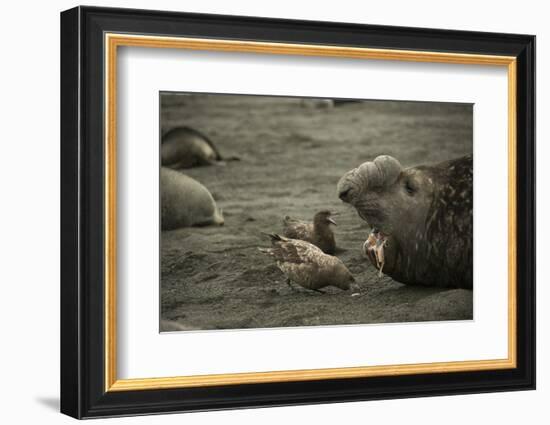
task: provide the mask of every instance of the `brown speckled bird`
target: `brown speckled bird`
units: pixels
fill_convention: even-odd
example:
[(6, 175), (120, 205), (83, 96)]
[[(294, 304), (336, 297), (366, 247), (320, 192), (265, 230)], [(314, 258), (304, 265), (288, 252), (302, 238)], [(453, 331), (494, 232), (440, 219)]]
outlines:
[(272, 242), (272, 247), (267, 249), (259, 248), (261, 252), (268, 254), (276, 259), (278, 268), (287, 276), (287, 284), (292, 287), (291, 281), (307, 289), (323, 293), (320, 289), (329, 286), (337, 287), (343, 290), (347, 290), (351, 288), (357, 290), (358, 287), (353, 276), (347, 268), (339, 258), (323, 253), (323, 251), (314, 245), (306, 241), (288, 238), (275, 234), (269, 234)]
[(286, 215), (283, 220), (284, 227), (283, 231), (283, 235), (288, 238), (304, 240), (313, 244), (321, 249), (326, 254), (334, 255), (336, 250), (336, 245), (334, 233), (330, 225), (336, 225), (336, 222), (330, 217), (334, 214), (327, 210), (323, 210), (314, 215), (313, 223), (299, 220)]

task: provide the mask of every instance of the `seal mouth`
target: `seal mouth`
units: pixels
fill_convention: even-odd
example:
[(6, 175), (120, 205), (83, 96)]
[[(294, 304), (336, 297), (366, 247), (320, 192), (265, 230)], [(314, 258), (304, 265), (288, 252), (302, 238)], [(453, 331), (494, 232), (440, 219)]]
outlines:
[(383, 230), (381, 224), (383, 222), (385, 215), (381, 210), (374, 208), (357, 208), (358, 213), (361, 218), (371, 227), (376, 228)]

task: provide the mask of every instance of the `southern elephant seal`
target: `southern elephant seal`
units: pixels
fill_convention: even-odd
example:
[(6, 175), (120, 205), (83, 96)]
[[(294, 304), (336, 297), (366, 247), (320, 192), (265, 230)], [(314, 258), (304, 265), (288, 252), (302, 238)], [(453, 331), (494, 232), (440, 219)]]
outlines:
[(177, 171), (161, 167), (160, 178), (161, 204), (161, 226), (162, 230), (171, 230), (183, 227), (211, 225), (223, 225), (224, 221), (222, 212), (217, 206), (211, 194), (206, 187), (197, 181)]
[(473, 288), (473, 164), (471, 155), (429, 166), (425, 165), (404, 169), (396, 158), (389, 156), (379, 156), (372, 162), (366, 162), (345, 174), (340, 180), (337, 187), (338, 195), (343, 201), (354, 206), (360, 217), (374, 229), (387, 235), (387, 244), (384, 248), (385, 263), (383, 272), (401, 283), (442, 287)]
[(222, 160), (221, 155), (211, 140), (203, 134), (196, 130), (185, 126), (170, 129), (167, 133), (162, 136), (161, 153), (161, 162), (162, 166), (174, 169), (179, 169), (190, 168), (198, 166), (212, 165)]

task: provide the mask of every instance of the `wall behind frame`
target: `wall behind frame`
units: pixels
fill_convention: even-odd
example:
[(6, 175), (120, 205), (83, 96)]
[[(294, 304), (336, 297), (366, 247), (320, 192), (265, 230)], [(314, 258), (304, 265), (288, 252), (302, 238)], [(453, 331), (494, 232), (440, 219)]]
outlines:
[[(2, 205), (0, 212), (1, 255), (0, 280), (2, 287), (0, 317), (3, 350), (0, 355), (1, 395), (4, 402), (1, 414), (4, 423), (20, 423), (38, 420), (43, 424), (74, 423), (73, 419), (58, 414), (59, 370), (59, 81), (59, 12), (79, 4), (73, 1), (56, 0), (49, 2), (11, 2), (5, 7), (0, 31), (4, 41), (0, 85), (2, 96), (2, 142), (0, 146)], [(550, 83), (545, 76), (550, 74), (550, 32), (543, 3), (529, 0), (521, 2), (473, 1), (446, 3), (431, 1), (358, 2), (351, 0), (335, 2), (298, 2), (291, 0), (272, 2), (256, 2), (252, 0), (190, 0), (183, 2), (165, 0), (99, 1), (90, 2), (97, 6), (128, 7), (302, 19), (537, 34), (538, 88), (538, 140), (550, 140), (550, 125), (541, 118), (550, 115), (549, 99)], [(497, 424), (541, 423), (549, 416), (544, 404), (550, 396), (550, 340), (549, 333), (550, 313), (542, 307), (550, 304), (550, 290), (543, 283), (550, 280), (550, 266), (542, 260), (538, 263), (538, 391), (522, 392), (267, 409), (116, 419), (108, 423), (143, 424), (147, 423), (170, 424), (218, 424), (297, 423), (307, 420), (322, 424), (333, 424), (342, 421), (355, 423), (460, 424), (488, 420)], [(541, 166), (550, 158), (550, 145), (541, 142), (538, 146), (538, 217), (550, 217), (550, 203), (542, 183), (550, 181), (550, 167)], [(544, 220), (538, 220), (539, 259), (550, 258), (550, 248), (540, 243), (550, 238), (550, 224)]]

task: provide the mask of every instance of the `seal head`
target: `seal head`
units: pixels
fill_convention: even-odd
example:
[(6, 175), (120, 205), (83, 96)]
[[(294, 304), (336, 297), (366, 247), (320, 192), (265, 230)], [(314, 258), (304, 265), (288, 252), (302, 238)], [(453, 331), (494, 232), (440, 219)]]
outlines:
[(385, 250), (385, 260), (384, 273), (402, 283), (444, 287), (472, 288), (473, 274), (473, 221), (472, 217), (473, 191), (473, 176), (472, 157), (468, 156), (430, 166), (425, 165), (404, 169), (396, 158), (389, 156), (380, 156), (375, 159), (347, 172), (340, 180), (337, 187), (338, 197), (355, 207), (360, 217), (373, 227), (387, 235), (388, 244)]

